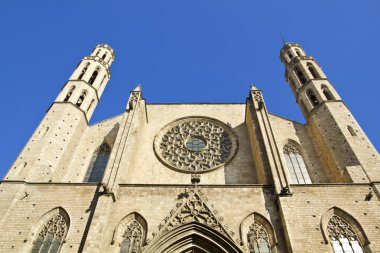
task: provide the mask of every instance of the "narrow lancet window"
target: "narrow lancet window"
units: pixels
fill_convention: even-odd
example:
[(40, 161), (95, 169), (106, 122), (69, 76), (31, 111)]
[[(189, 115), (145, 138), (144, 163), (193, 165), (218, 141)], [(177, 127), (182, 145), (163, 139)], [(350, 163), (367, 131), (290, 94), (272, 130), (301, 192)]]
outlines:
[(311, 63), (308, 63), (308, 65), (307, 63), (308, 69), (314, 79), (320, 78), (320, 76), (314, 67)]
[(77, 101), (76, 106), (79, 107), (81, 106), (84, 100), (86, 95), (86, 91), (83, 91), (81, 95), (80, 96)]
[(319, 104), (319, 102), (316, 97), (313, 91), (312, 90), (308, 90), (307, 93), (307, 95), (312, 105), (315, 106)]
[(90, 79), (89, 80), (89, 84), (92, 85), (96, 79), (98, 75), (100, 69), (99, 68), (98, 66), (95, 71), (93, 73)]
[(290, 180), (292, 184), (310, 184), (312, 183), (302, 156), (299, 148), (295, 145), (291, 143), (289, 143), (284, 146), (283, 151), (288, 169), (289, 170)]
[(331, 244), (335, 253), (363, 253), (364, 251), (362, 247), (354, 230), (348, 222), (342, 218), (336, 215), (333, 215), (328, 222), (327, 229)]
[(75, 89), (75, 86), (72, 86), (66, 96), (64, 100), (66, 103), (68, 101), (72, 94)]
[(86, 72), (90, 64), (91, 63), (86, 63), (85, 67), (83, 68), (78, 78), (78, 79), (82, 79), (82, 78)]
[(306, 79), (304, 75), (300, 69), (296, 68), (295, 71), (298, 78), (302, 84), (305, 84), (306, 83)]
[(127, 226), (125, 230), (122, 238), (123, 240), (120, 246), (120, 253), (139, 253), (141, 252), (142, 242), (143, 233), (144, 233), (142, 225), (136, 220), (132, 220)]
[(332, 94), (328, 88), (324, 86), (322, 89), (322, 92), (327, 100), (334, 100), (334, 98)]
[(249, 252), (252, 253), (271, 253), (271, 249), (269, 239), (268, 233), (262, 224), (255, 220), (251, 226), (250, 225), (249, 230), (247, 236), (247, 240), (249, 248)]
[(288, 52), (287, 54), (290, 60), (292, 60), (293, 56), (291, 53), (292, 52)]
[(111, 150), (110, 146), (106, 143), (102, 143), (104, 144), (100, 145), (93, 155), (89, 166), (84, 179), (84, 182), (99, 182), (101, 181), (108, 161), (110, 154)]
[(104, 53), (102, 57), (102, 58), (104, 61), (107, 55), (107, 53)]
[(32, 247), (31, 253), (59, 253), (60, 249), (68, 230), (68, 221), (60, 214), (55, 214), (51, 219), (47, 221), (41, 229), (36, 240), (33, 244), (33, 249)]

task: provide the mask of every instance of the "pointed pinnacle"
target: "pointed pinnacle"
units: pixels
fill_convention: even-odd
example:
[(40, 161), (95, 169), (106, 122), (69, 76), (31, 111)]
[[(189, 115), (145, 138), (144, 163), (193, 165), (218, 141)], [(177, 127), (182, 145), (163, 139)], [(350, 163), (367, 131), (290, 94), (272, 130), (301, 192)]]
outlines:
[(252, 82), (250, 88), (251, 92), (253, 90), (258, 90), (255, 84), (253, 83)]
[(141, 84), (136, 85), (138, 86), (132, 91), (141, 91)]

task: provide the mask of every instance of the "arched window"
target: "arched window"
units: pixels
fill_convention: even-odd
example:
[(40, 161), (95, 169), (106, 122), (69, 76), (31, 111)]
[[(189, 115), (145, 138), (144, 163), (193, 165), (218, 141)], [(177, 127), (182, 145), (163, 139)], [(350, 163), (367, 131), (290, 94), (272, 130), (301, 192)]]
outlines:
[(104, 61), (107, 55), (107, 52), (103, 54), (102, 58)]
[(290, 176), (290, 180), (292, 184), (308, 184), (312, 183), (304, 162), (303, 158), (302, 158), (300, 150), (297, 146), (291, 143), (289, 143), (284, 146), (283, 151), (285, 158), (286, 163), (289, 171)]
[(319, 104), (319, 103), (313, 91), (312, 90), (308, 90), (307, 93), (307, 95), (309, 99), (313, 106), (315, 106)]
[(276, 249), (277, 241), (273, 227), (269, 221), (265, 217), (258, 213), (254, 212), (246, 217), (242, 222), (240, 226), (241, 242), (249, 248), (248, 252), (253, 253), (268, 253), (277, 252)]
[(142, 225), (136, 220), (134, 219), (128, 224), (122, 236), (122, 240), (123, 240), (120, 245), (120, 253), (140, 253), (141, 251), (142, 244), (143, 240), (143, 235), (144, 233)]
[(293, 58), (293, 54), (292, 56), (291, 52), (288, 52), (287, 54), (290, 60)]
[(302, 84), (305, 84), (306, 83), (306, 79), (304, 75), (300, 69), (298, 68), (296, 68), (295, 71), (298, 78)]
[(253, 253), (271, 253), (269, 238), (268, 234), (266, 230), (263, 225), (256, 220), (255, 220), (251, 226), (250, 225), (249, 230), (247, 236), (247, 240), (250, 252)]
[(294, 50), (296, 51), (297, 56), (301, 56), (301, 54), (298, 49)]
[(322, 88), (322, 92), (327, 100), (334, 100), (334, 97), (331, 92), (327, 86), (323, 85)]
[(75, 86), (72, 86), (66, 96), (64, 100), (65, 102), (68, 101), (72, 94), (75, 89)]
[(89, 80), (89, 84), (92, 85), (96, 79), (98, 75), (100, 69), (99, 68), (98, 66), (95, 71), (93, 73), (90, 79)]
[(98, 56), (101, 50), (99, 48), (98, 51), (97, 51), (95, 56)]
[(320, 76), (314, 67), (311, 63), (310, 63), (307, 64), (308, 68), (308, 69), (314, 79), (319, 78), (320, 78)]
[(57, 213), (46, 222), (41, 229), (36, 240), (34, 241), (32, 250), (30, 251), (33, 253), (55, 253), (59, 252), (64, 239), (67, 233), (68, 229), (68, 221), (61, 213)]
[(363, 249), (354, 230), (349, 223), (338, 215), (333, 215), (330, 219), (327, 226), (327, 230), (330, 240), (332, 246), (335, 253), (364, 253)]
[(82, 79), (82, 78), (87, 70), (90, 64), (91, 63), (86, 63), (85, 67), (83, 68), (78, 78), (78, 79)]
[(82, 104), (86, 95), (86, 91), (83, 91), (79, 98), (78, 99), (76, 105), (78, 107), (80, 107)]
[(108, 161), (111, 149), (110, 146), (106, 143), (102, 143), (104, 144), (100, 145), (93, 155), (89, 166), (84, 179), (84, 182), (99, 182), (101, 181)]

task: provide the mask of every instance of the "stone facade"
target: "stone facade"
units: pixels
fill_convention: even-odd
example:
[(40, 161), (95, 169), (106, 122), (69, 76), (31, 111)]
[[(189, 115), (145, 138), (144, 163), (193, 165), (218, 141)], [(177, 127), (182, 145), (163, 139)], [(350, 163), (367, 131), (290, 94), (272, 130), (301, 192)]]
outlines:
[(206, 252), (270, 252), (274, 253), (297, 252), (338, 252), (341, 247), (359, 252), (380, 252), (380, 159), (379, 155), (315, 60), (296, 43), (287, 43), (281, 50), (280, 57), (285, 66), (285, 76), (307, 120), (305, 125), (268, 112), (261, 91), (252, 86), (245, 104), (233, 103), (149, 104), (144, 100), (140, 86), (131, 92), (124, 113), (91, 125), (89, 121), (110, 77), (110, 69), (114, 56), (112, 48), (103, 44), (96, 47), (90, 56), (83, 58), (22, 151), (0, 184), (0, 252)]

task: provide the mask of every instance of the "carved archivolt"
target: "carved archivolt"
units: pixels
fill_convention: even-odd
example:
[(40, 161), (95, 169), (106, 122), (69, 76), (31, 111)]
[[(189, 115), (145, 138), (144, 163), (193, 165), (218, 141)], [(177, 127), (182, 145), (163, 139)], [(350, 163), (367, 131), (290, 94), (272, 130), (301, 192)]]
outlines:
[[(187, 118), (182, 118), (171, 123), (164, 127), (156, 137), (154, 144), (154, 148), (157, 155), (163, 163), (174, 169), (189, 173), (196, 172), (200, 173), (212, 170), (220, 167), (226, 164), (233, 158), (237, 151), (238, 147), (238, 140), (231, 127), (217, 120), (206, 117), (189, 117)], [(189, 142), (194, 140), (197, 141), (192, 143), (201, 144), (194, 150)]]

